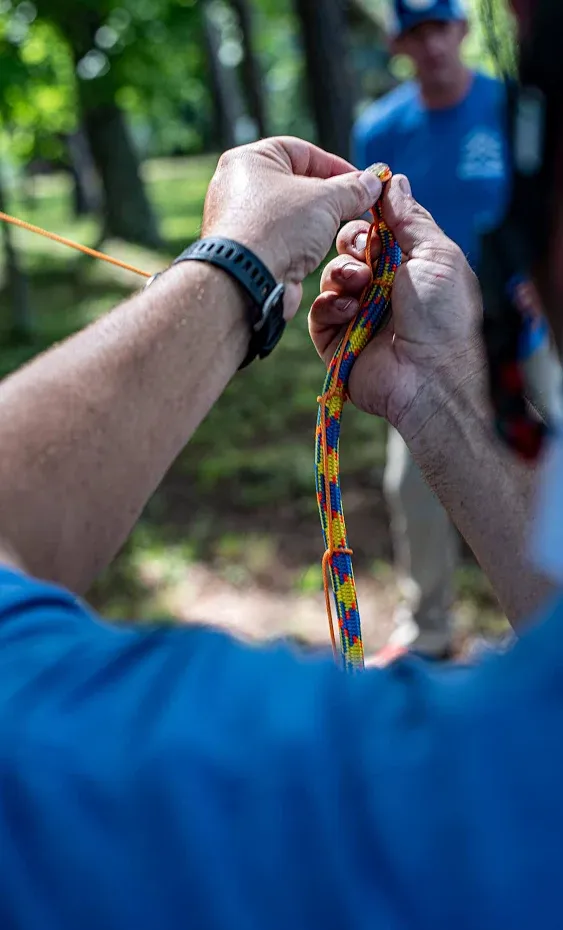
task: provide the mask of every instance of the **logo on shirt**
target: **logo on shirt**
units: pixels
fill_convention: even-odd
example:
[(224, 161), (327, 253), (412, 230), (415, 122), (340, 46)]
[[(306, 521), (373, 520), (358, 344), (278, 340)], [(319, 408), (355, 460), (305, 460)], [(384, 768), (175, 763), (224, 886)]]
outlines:
[(463, 180), (483, 179), (494, 180), (504, 179), (505, 169), (502, 139), (500, 133), (480, 127), (468, 134), (462, 141), (459, 165), (457, 171), (458, 177)]

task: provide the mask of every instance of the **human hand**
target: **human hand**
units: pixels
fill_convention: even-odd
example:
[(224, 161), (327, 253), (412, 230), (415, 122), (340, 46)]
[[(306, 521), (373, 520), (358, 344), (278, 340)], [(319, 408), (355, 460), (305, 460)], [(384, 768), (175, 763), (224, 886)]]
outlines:
[(348, 162), (297, 138), (281, 137), (268, 139), (228, 151), (221, 158), (208, 190), (204, 211), (202, 230), (204, 236), (216, 235), (231, 238), (245, 245), (258, 255), (277, 279), (286, 285), (284, 308), (286, 320), (295, 315), (301, 301), (303, 279), (317, 268), (330, 249), (342, 221), (360, 216), (374, 204), (381, 192), (381, 183), (375, 175), (355, 170)]
[[(403, 252), (403, 262), (396, 275), (392, 293), (392, 317), (385, 330), (376, 336), (357, 359), (350, 377), (349, 394), (356, 406), (370, 413), (385, 417), (391, 424), (399, 428), (406, 411), (411, 407), (427, 382), (445, 367), (463, 376), (465, 366), (478, 365), (482, 306), (478, 282), (459, 247), (446, 237), (426, 210), (413, 199), (407, 179), (397, 174), (389, 183), (384, 196), (383, 213)], [(346, 327), (359, 309), (358, 300), (371, 275), (364, 259), (368, 222), (356, 221), (344, 226), (337, 239), (338, 257), (327, 265), (321, 278), (321, 292), (313, 304), (309, 319), (310, 334), (318, 351), (327, 366)], [(375, 238), (372, 256), (377, 257), (381, 243)]]

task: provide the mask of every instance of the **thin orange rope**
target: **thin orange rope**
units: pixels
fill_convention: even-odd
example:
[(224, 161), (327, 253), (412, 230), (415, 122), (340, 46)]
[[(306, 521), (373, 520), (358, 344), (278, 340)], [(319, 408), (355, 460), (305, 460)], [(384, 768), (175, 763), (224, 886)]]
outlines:
[[(332, 519), (330, 515), (327, 524), (328, 545), (323, 557), (322, 562), (323, 584), (326, 608), (333, 653), (336, 659), (338, 654), (330, 592), (330, 578), (329, 571), (331, 558), (338, 553), (352, 556), (353, 552), (350, 548), (334, 547)], [(368, 232), (364, 259), (370, 271), (370, 278), (363, 291), (359, 303), (358, 313), (350, 322), (341, 343), (333, 380), (337, 384), (340, 370), (345, 350), (367, 294), (374, 282), (374, 271), (371, 256), (371, 249), (374, 236), (377, 232), (378, 218), (374, 208), (371, 209), (373, 220)], [(342, 392), (332, 389), (317, 398), (317, 402), (320, 406), (321, 418), (321, 438), (324, 467), (325, 499), (330, 503), (330, 479), (328, 469), (325, 465), (328, 461), (328, 453), (326, 429), (326, 404), (334, 396)], [(343, 402), (347, 399), (346, 390), (342, 390)]]
[(7, 223), (42, 236), (58, 243), (74, 249), (92, 257), (106, 262), (149, 279), (152, 275), (149, 273), (123, 261), (91, 248), (56, 234), (0, 211), (0, 220)]

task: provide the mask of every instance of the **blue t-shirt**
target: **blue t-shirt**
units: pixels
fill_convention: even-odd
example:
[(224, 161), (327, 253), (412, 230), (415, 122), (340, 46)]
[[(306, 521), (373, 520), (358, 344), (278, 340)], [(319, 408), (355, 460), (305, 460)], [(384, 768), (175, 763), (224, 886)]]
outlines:
[(326, 656), (300, 660), (282, 645), (258, 649), (204, 629), (167, 629), (155, 632), (111, 628), (64, 590), (0, 569), (0, 927), (7, 930), (301, 930), (380, 927), (389, 930), (560, 930), (563, 910), (563, 802), (563, 602), (555, 603), (546, 619), (507, 654), (490, 656), (477, 668), (441, 669), (409, 657), (389, 669), (345, 677)]
[(461, 103), (445, 109), (428, 109), (422, 99), (416, 82), (406, 82), (368, 108), (359, 119), (354, 130), (354, 158), (358, 167), (363, 168), (378, 160), (387, 162), (395, 172), (407, 174), (411, 183), (414, 197), (422, 203), (449, 237), (461, 247), (473, 267), (478, 263), (479, 232), (497, 225), (506, 207), (509, 191), (508, 155), (503, 124), (503, 84), (482, 74), (475, 74), (469, 93)]
[[(469, 93), (462, 102), (450, 108), (428, 109), (422, 99), (416, 82), (406, 82), (368, 108), (359, 119), (354, 129), (353, 145), (355, 165), (364, 168), (376, 161), (385, 161), (396, 172), (409, 176), (414, 197), (423, 204), (446, 234), (460, 246), (475, 270), (479, 260), (479, 235), (497, 225), (507, 205), (510, 185), (508, 152), (503, 120), (504, 86), (499, 80), (475, 73)], [(521, 354), (526, 357), (549, 337), (546, 320), (531, 316), (526, 318)]]

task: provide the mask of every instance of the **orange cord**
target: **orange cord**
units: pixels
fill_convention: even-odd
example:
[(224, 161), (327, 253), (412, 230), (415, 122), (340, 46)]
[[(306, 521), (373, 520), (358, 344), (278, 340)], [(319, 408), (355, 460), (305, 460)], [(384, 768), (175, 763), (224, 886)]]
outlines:
[[(330, 593), (330, 579), (329, 574), (330, 562), (335, 554), (342, 554), (353, 555), (353, 551), (349, 548), (335, 547), (333, 538), (332, 517), (330, 510), (330, 479), (327, 466), (328, 458), (328, 451), (326, 429), (326, 403), (339, 392), (334, 389), (318, 397), (316, 401), (320, 404), (321, 436), (325, 490), (325, 496), (329, 510), (327, 525), (328, 546), (322, 560), (323, 584), (326, 608), (333, 653), (336, 659), (338, 653)], [(342, 340), (335, 371), (334, 382), (337, 383), (344, 353), (344, 349), (357, 320), (367, 294), (374, 282), (374, 272), (371, 257), (371, 249), (373, 238), (376, 233), (379, 220), (374, 208), (371, 209), (373, 221), (369, 229), (365, 251), (365, 262), (370, 270), (370, 279), (363, 291), (359, 303), (360, 309), (356, 315), (349, 324)], [(342, 389), (343, 402), (347, 399), (346, 390)]]
[(151, 273), (147, 272), (125, 262), (56, 234), (7, 214), (0, 211), (0, 220), (15, 226), (42, 236), (58, 243), (79, 251), (94, 258), (104, 261), (113, 265), (147, 278), (152, 277)]

